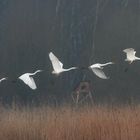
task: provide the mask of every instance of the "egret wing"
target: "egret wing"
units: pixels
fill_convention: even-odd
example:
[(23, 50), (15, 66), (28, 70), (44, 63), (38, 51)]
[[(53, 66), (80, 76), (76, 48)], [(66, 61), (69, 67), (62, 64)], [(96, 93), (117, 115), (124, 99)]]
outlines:
[(127, 49), (126, 54), (127, 58), (130, 59), (130, 60), (135, 58), (135, 55), (136, 51), (134, 49), (130, 48), (131, 49)]
[(30, 88), (35, 89), (33, 90), (37, 89), (36, 83), (35, 82), (33, 78), (31, 77), (29, 77), (30, 79), (28, 84)]
[(132, 48), (126, 48), (128, 49), (124, 49), (123, 52), (127, 53), (136, 51)]
[(57, 71), (61, 70), (63, 67), (63, 65), (55, 55), (51, 52), (49, 54), (50, 61), (51, 59), (52, 65), (54, 70)]
[(108, 79), (110, 77), (107, 77), (103, 71), (101, 69), (97, 68), (92, 68), (92, 70), (94, 73), (96, 75), (100, 78), (104, 79)]
[(33, 78), (26, 75), (23, 75), (18, 78), (20, 79), (27, 85), (32, 89), (35, 90), (37, 87)]
[(128, 57), (135, 56), (136, 52), (133, 48), (128, 48), (122, 51), (125, 52), (127, 56)]

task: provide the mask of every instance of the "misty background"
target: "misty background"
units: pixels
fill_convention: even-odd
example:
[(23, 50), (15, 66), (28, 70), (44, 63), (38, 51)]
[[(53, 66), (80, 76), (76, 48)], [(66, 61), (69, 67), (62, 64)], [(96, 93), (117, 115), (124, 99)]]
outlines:
[[(30, 101), (34, 98), (39, 100), (43, 99), (47, 101), (69, 99), (71, 98), (71, 93), (81, 80), (90, 80), (92, 84), (94, 98), (99, 101), (108, 100), (113, 97), (115, 99), (124, 101), (133, 98), (139, 100), (140, 98), (140, 62), (135, 62), (130, 65), (124, 62), (125, 54), (121, 51), (126, 48), (132, 47), (137, 50), (137, 56), (140, 56), (140, 0), (91, 0), (31, 0), (0, 0), (0, 78), (7, 76), (10, 80), (0, 83), (0, 96), (2, 100), (9, 102), (14, 98), (18, 98), (22, 101)], [(92, 71), (76, 70), (64, 73), (57, 77), (51, 74), (52, 66), (48, 56), (49, 51), (51, 51), (64, 63), (65, 69), (72, 66), (87, 67), (95, 62), (104, 63), (110, 61), (116, 62), (116, 65), (109, 66), (104, 69), (106, 74), (111, 78), (108, 80), (103, 80), (95, 76)], [(33, 91), (21, 81), (14, 83), (10, 82), (22, 74), (28, 72), (33, 72), (38, 69), (42, 69), (46, 71), (35, 76), (35, 80), (37, 84), (38, 90)], [(128, 68), (127, 72), (123, 71)]]

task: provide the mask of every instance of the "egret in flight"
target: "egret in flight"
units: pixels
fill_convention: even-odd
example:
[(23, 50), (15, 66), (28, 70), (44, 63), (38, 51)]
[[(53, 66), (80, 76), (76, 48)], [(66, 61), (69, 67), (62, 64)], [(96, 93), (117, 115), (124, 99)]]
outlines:
[(40, 72), (44, 71), (42, 70), (38, 70), (33, 73), (26, 73), (22, 75), (19, 77), (17, 77), (21, 80), (32, 89), (34, 90), (38, 88), (37, 87), (35, 81), (34, 82), (33, 76)]
[(124, 49), (123, 52), (126, 53), (126, 57), (125, 61), (128, 61), (130, 65), (133, 61), (138, 60), (140, 60), (140, 58), (135, 56), (136, 52), (133, 48), (126, 48), (128, 49)]
[(109, 79), (109, 77), (107, 77), (103, 71), (104, 66), (112, 64), (115, 64), (113, 62), (109, 62), (104, 64), (97, 63), (90, 66), (89, 65), (89, 69), (91, 69), (95, 75), (97, 75), (99, 78), (104, 79)]
[(0, 80), (0, 84), (3, 80), (4, 81), (8, 79), (8, 77), (5, 77), (1, 79)]
[(63, 72), (69, 71), (75, 69), (77, 69), (77, 67), (73, 67), (66, 69), (63, 68), (63, 66), (62, 62), (60, 62), (58, 58), (51, 52), (50, 51), (49, 56), (50, 60), (52, 64), (54, 71), (53, 69), (52, 73), (58, 75)]

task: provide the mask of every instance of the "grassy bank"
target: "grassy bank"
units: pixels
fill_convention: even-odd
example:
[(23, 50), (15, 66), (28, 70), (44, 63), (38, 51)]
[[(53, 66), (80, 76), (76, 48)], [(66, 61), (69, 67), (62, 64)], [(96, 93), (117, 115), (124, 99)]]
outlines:
[(55, 108), (51, 107), (27, 108), (19, 108), (14, 106), (13, 108), (7, 109), (3, 107), (0, 108), (0, 140), (139, 140), (140, 138), (140, 106), (133, 106), (117, 107), (101, 106), (97, 105), (99, 106), (77, 108), (68, 106), (66, 106)]

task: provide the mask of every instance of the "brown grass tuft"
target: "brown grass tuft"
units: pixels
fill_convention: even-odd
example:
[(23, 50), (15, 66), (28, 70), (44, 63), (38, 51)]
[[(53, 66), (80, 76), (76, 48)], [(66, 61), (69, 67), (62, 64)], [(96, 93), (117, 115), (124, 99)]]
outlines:
[(134, 107), (106, 107), (100, 106), (77, 108), (77, 109), (70, 107), (66, 106), (66, 107), (53, 108), (49, 107), (43, 107), (31, 109), (8, 109), (0, 108), (0, 140), (140, 140), (140, 106)]

